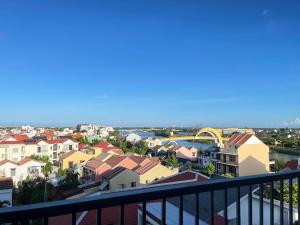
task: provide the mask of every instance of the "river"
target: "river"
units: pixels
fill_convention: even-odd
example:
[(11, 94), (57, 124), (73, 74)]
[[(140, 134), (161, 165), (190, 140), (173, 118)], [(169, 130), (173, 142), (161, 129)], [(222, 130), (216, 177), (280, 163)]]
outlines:
[[(212, 146), (212, 144), (202, 143), (197, 143), (186, 141), (177, 141), (175, 142), (179, 145), (190, 147), (194, 147), (200, 150), (204, 150)], [(291, 155), (282, 153), (270, 153), (270, 160), (274, 160), (277, 159), (285, 161), (285, 162), (291, 160), (300, 158), (300, 154), (299, 156), (295, 155)], [(121, 134), (125, 136), (128, 134), (132, 132), (139, 135), (144, 139), (149, 137), (154, 138), (152, 137), (161, 138), (158, 136), (154, 136), (156, 135), (152, 132), (147, 132), (139, 130), (130, 131), (124, 130), (123, 131), (122, 129)], [(193, 135), (190, 133), (182, 133), (182, 135)]]

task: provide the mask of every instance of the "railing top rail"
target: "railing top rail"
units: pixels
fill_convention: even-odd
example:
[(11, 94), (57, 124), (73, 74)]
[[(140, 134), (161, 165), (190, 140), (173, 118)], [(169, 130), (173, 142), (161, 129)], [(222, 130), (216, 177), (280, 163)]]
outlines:
[(11, 222), (12, 219), (23, 218), (30, 219), (70, 214), (73, 212), (81, 212), (96, 209), (117, 206), (124, 204), (129, 204), (138, 203), (142, 201), (150, 201), (160, 199), (164, 197), (167, 198), (191, 194), (224, 189), (257, 184), (288, 179), (296, 178), (300, 177), (300, 170), (295, 171), (283, 172), (271, 174), (267, 174), (229, 179), (216, 179), (201, 183), (187, 183), (159, 185), (148, 186), (147, 188), (136, 188), (136, 189), (102, 194), (75, 199), (74, 199), (27, 205), (0, 209), (0, 222)]

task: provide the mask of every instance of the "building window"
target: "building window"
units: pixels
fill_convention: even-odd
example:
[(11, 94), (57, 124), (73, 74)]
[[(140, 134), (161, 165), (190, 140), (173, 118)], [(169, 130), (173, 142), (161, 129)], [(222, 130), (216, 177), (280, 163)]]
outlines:
[(73, 146), (71, 145), (69, 145), (69, 150), (72, 150)]
[(125, 188), (125, 184), (120, 184), (120, 188), (123, 189)]
[(13, 148), (13, 153), (16, 154), (18, 153), (18, 148)]
[(11, 168), (10, 172), (11, 176), (12, 177), (16, 175), (16, 169), (15, 168)]
[(41, 147), (39, 145), (37, 148), (37, 153), (41, 153)]
[(131, 187), (136, 187), (136, 182), (131, 182)]

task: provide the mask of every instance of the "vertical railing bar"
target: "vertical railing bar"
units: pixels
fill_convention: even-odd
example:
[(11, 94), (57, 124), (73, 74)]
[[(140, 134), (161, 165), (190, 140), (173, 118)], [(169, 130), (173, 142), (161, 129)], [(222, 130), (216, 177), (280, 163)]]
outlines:
[(228, 223), (228, 191), (226, 187), (224, 190), (224, 219), (225, 225), (229, 224)]
[(121, 204), (120, 209), (120, 218), (121, 216), (120, 221), (120, 225), (125, 225), (124, 222), (124, 204)]
[(270, 225), (274, 225), (274, 183), (272, 180), (270, 187)]
[(196, 211), (195, 214), (196, 215), (195, 218), (195, 225), (199, 225), (199, 217), (200, 219), (199, 212), (199, 193), (196, 193), (195, 196), (196, 200), (195, 205), (196, 205), (195, 210)]
[(43, 225), (48, 225), (48, 217), (44, 217), (43, 220)]
[(211, 225), (214, 225), (214, 192), (212, 188), (210, 191), (210, 212), (211, 216), (210, 214), (211, 220)]
[(284, 197), (283, 199), (284, 192), (283, 194), (284, 190), (284, 184), (282, 178), (280, 181), (280, 225), (284, 225)]
[(241, 220), (240, 205), (240, 186), (237, 186), (237, 196), (236, 194), (237, 200), (236, 210), (237, 220), (237, 225), (240, 225), (241, 224)]
[(179, 225), (183, 225), (183, 197), (184, 196), (180, 195), (179, 200)]
[(248, 201), (248, 224), (251, 225), (252, 225), (252, 185), (249, 185)]
[(146, 217), (147, 213), (146, 208), (146, 202), (142, 202), (142, 225), (146, 225)]
[(290, 177), (289, 182), (289, 224), (292, 225), (293, 225), (293, 197), (292, 199), (293, 191), (293, 181)]
[(259, 212), (260, 220), (260, 225), (263, 225), (264, 221), (263, 208), (263, 185), (261, 182), (259, 185), (259, 208), (260, 214)]
[(97, 214), (97, 218), (96, 216), (97, 220), (97, 225), (101, 225), (102, 221), (102, 210), (100, 207), (99, 210), (98, 208), (96, 212)]
[(162, 216), (161, 225), (166, 225), (166, 198), (163, 198), (162, 201)]
[(73, 212), (72, 215), (72, 225), (76, 225), (76, 212)]

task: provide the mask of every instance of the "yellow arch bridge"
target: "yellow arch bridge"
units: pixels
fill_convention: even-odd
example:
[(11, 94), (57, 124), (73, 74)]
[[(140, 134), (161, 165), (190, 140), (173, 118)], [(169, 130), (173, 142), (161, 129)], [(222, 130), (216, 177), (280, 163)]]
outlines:
[(227, 139), (222, 137), (222, 130), (218, 129), (210, 128), (204, 128), (200, 130), (199, 130), (195, 136), (174, 136), (158, 139), (162, 142), (168, 142), (184, 140), (214, 140), (214, 141), (219, 147), (223, 147), (224, 143)]

